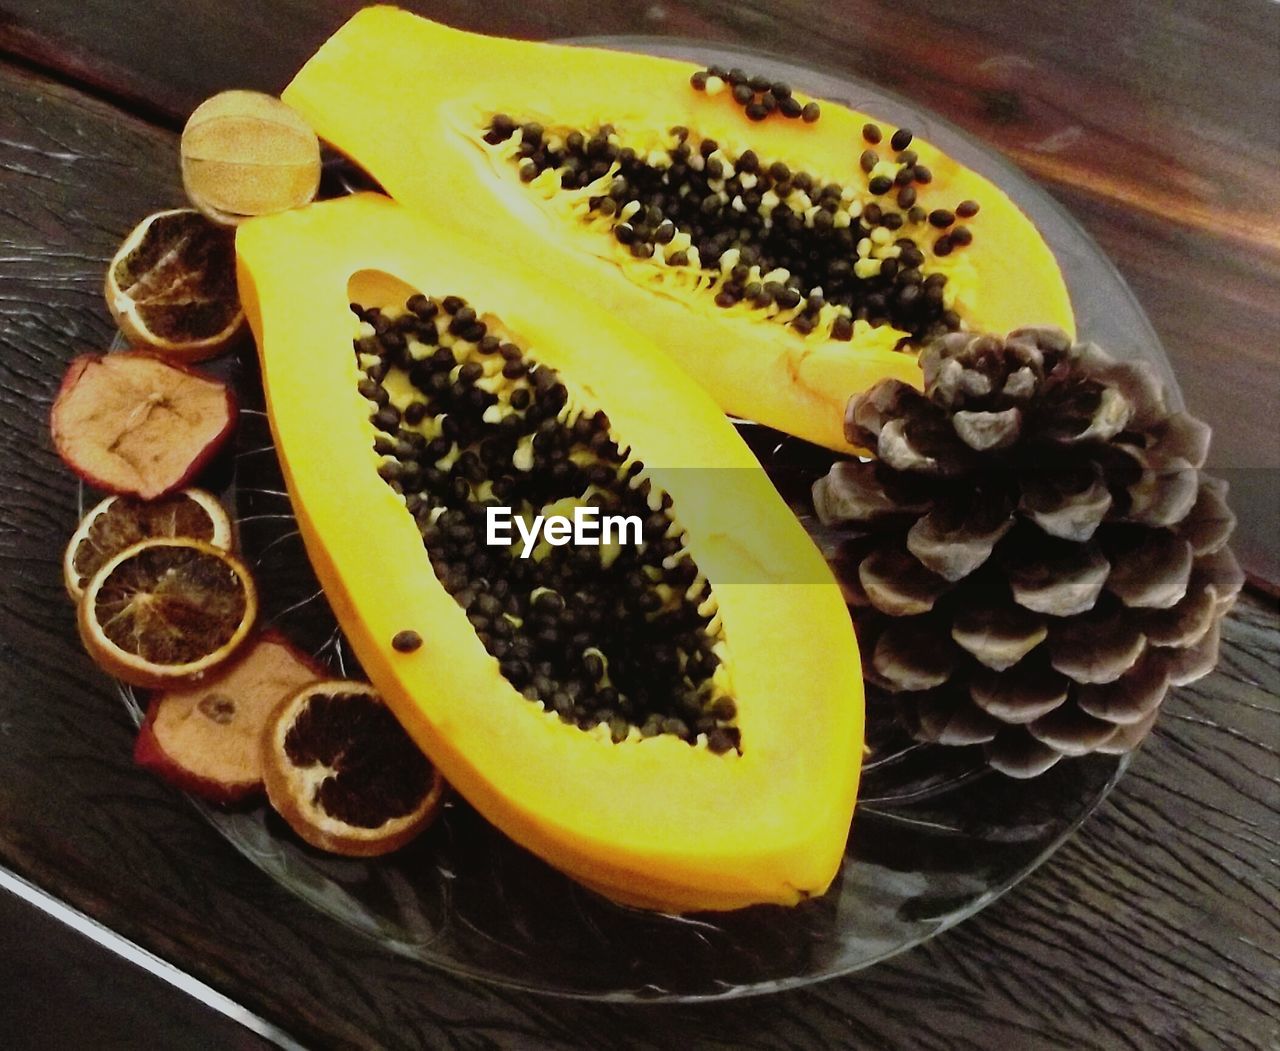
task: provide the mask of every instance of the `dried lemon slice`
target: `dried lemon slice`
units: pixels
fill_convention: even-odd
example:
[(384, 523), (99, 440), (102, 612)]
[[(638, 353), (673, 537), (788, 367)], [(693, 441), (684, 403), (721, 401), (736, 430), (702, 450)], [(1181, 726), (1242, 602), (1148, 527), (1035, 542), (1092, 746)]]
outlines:
[(352, 856), (374, 856), (388, 853), (406, 844), (436, 817), (446, 786), (439, 773), (411, 740), (370, 684), (341, 680), (311, 684), (282, 704), (268, 725), (264, 740), (263, 774), (269, 801), (302, 839), (321, 850)]
[(81, 638), (91, 657), (106, 671), (127, 682), (142, 686), (168, 686), (194, 681), (229, 657), (246, 638), (256, 617), (258, 603), (255, 585), (247, 569), (234, 557), (207, 542), (183, 538), (151, 538), (128, 547), (106, 563), (91, 577), (79, 602), (77, 620)]
[(158, 212), (146, 218), (128, 235), (108, 267), (105, 288), (107, 306), (131, 345), (146, 347), (173, 359), (197, 361), (219, 354), (241, 330), (245, 322), (236, 287), (234, 231), (215, 224), (192, 208)]
[(233, 543), (232, 525), (226, 511), (215, 496), (202, 489), (188, 488), (153, 501), (113, 495), (100, 502), (85, 515), (65, 551), (63, 564), (64, 582), (71, 599), (78, 600), (91, 576), (116, 554), (139, 541), (154, 537), (184, 537), (204, 541), (222, 550), (230, 550)]

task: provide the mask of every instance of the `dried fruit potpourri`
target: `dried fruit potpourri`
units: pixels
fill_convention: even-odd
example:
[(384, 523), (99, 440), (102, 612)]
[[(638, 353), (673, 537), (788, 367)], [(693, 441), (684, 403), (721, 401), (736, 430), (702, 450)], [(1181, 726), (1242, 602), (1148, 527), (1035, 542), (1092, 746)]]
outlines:
[(66, 464), (88, 484), (108, 492), (153, 500), (183, 486), (203, 468), (230, 435), (236, 418), (236, 403), (229, 386), (211, 377), (164, 361), (146, 352), (83, 355), (71, 361), (50, 413), (53, 444)]
[(262, 756), (265, 728), (274, 711), (302, 686), (328, 677), (325, 670), (276, 631), (267, 631), (247, 642), (230, 662), (204, 676), (197, 684), (160, 690), (152, 698), (135, 744), (134, 760), (174, 786), (217, 804), (231, 805), (255, 796), (263, 790)]
[(321, 850), (352, 856), (377, 856), (399, 849), (425, 829), (436, 817), (447, 787), (438, 772), (408, 736), (371, 686), (366, 684), (341, 680), (316, 683), (301, 689), (277, 708), (262, 740), (265, 783), (271, 804), (303, 840)]
[(229, 658), (249, 635), (258, 611), (257, 589), (247, 568), (234, 556), (207, 543), (185, 538), (150, 538), (125, 549), (100, 568), (88, 582), (77, 607), (77, 624), (87, 652), (103, 670), (126, 682), (139, 686), (162, 687), (194, 682)]
[(318, 189), (321, 169), (319, 142), (314, 132), (296, 112), (272, 95), (234, 89), (205, 100), (189, 117), (180, 140), (183, 183), (192, 204), (217, 222), (234, 224), (253, 216), (271, 214), (304, 205), (313, 199)]
[(233, 531), (227, 512), (216, 497), (203, 489), (187, 488), (152, 501), (122, 496), (108, 496), (85, 515), (65, 551), (63, 565), (64, 583), (73, 602), (79, 599), (89, 578), (111, 558), (134, 543), (153, 537), (185, 537), (204, 541), (224, 550), (232, 549)]
[(131, 345), (149, 349), (173, 361), (198, 361), (220, 354), (244, 329), (244, 318), (235, 284), (234, 232), (213, 223), (192, 208), (158, 212), (146, 218), (129, 234), (108, 266), (104, 295), (110, 312)]

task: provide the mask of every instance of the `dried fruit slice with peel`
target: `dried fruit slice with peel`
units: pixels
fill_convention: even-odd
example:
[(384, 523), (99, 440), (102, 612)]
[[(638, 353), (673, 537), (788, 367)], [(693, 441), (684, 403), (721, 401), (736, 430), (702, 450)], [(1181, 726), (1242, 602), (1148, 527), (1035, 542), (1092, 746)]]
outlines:
[(270, 721), (262, 743), (264, 779), (270, 803), (304, 841), (322, 850), (350, 856), (376, 856), (399, 849), (430, 824), (439, 810), (446, 787), (442, 777), (405, 732), (370, 684), (338, 680), (307, 685), (280, 705)]
[(233, 660), (194, 685), (168, 689), (154, 695), (135, 744), (134, 760), (176, 787), (219, 805), (232, 805), (262, 792), (262, 740), (268, 720), (281, 703), (304, 685), (327, 678), (327, 671), (278, 632), (267, 630), (245, 645)]
[(256, 588), (248, 569), (233, 556), (205, 542), (183, 538), (152, 538), (130, 546), (110, 560), (91, 578), (78, 605), (77, 620), (84, 647), (103, 670), (133, 685), (160, 687), (193, 682), (230, 657), (249, 634), (258, 610)]
[(226, 511), (214, 495), (202, 489), (188, 488), (153, 501), (115, 495), (105, 498), (85, 515), (65, 551), (63, 564), (64, 582), (71, 599), (78, 600), (91, 576), (111, 558), (134, 543), (156, 536), (183, 537), (205, 541), (222, 550), (232, 550), (233, 530)]
[(114, 493), (154, 500), (187, 484), (211, 458), (230, 434), (236, 418), (236, 401), (229, 387), (213, 378), (142, 352), (82, 355), (71, 362), (53, 406), (50, 426), (55, 447), (66, 464), (91, 486)]
[(148, 348), (176, 360), (197, 361), (219, 354), (243, 329), (244, 317), (236, 291), (233, 233), (191, 209), (161, 211), (145, 218), (127, 237), (108, 266), (105, 288), (107, 306), (131, 345)]

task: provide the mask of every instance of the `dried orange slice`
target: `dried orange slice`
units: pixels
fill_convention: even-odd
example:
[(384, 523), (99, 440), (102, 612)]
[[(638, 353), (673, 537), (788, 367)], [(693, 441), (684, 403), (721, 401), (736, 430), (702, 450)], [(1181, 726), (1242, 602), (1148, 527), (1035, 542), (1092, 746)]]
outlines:
[(220, 353), (245, 325), (236, 288), (234, 232), (211, 221), (192, 208), (158, 212), (146, 218), (128, 235), (108, 267), (105, 289), (107, 306), (131, 345), (149, 348), (168, 357), (195, 362)]
[(304, 841), (320, 849), (349, 856), (377, 856), (400, 848), (431, 823), (438, 811), (445, 791), (445, 781), (405, 732), (370, 684), (340, 680), (308, 685), (282, 704), (268, 725), (264, 740), (263, 775), (270, 803)]
[(276, 631), (267, 630), (245, 644), (232, 660), (209, 673), (199, 683), (159, 691), (154, 695), (135, 744), (134, 760), (175, 786), (214, 803), (231, 806), (262, 791), (263, 734), (274, 711), (305, 684), (326, 679), (328, 672)]
[(204, 490), (189, 487), (151, 502), (118, 495), (108, 496), (85, 515), (65, 551), (63, 564), (64, 580), (68, 593), (73, 600), (79, 599), (89, 578), (114, 555), (141, 540), (153, 537), (185, 537), (205, 541), (222, 550), (231, 550), (233, 534), (229, 516), (216, 497)]
[(105, 491), (154, 499), (187, 484), (214, 455), (233, 431), (238, 409), (229, 386), (196, 370), (172, 364), (144, 352), (81, 355), (71, 362), (53, 405), (50, 424), (54, 446), (66, 464), (88, 483)]
[(236, 558), (206, 542), (184, 538), (151, 538), (130, 546), (105, 563), (88, 582), (77, 607), (77, 620), (83, 644), (102, 669), (129, 683), (142, 686), (169, 686), (192, 682), (227, 659), (246, 638), (256, 617), (258, 603), (255, 585), (247, 569)]

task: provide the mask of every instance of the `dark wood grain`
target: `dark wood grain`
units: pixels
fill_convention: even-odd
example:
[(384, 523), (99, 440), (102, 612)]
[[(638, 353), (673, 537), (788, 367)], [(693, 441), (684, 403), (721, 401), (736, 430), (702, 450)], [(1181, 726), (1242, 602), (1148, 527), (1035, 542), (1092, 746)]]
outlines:
[[(1175, 5), (1153, 5), (1142, 0), (1078, 0), (1069, 4), (1019, 4), (1004, 0), (848, 0), (815, 8), (811, 0), (775, 0), (766, 6), (696, 0), (614, 4), (541, 0), (478, 5), (462, 0), (403, 0), (403, 5), (466, 29), (538, 38), (624, 33), (657, 34), (744, 45), (858, 75), (908, 95), (1001, 149), (1063, 200), (1118, 264), (1148, 312), (1176, 368), (1191, 408), (1215, 426), (1214, 466), (1231, 480), (1243, 520), (1236, 548), (1255, 578), (1280, 588), (1280, 557), (1272, 534), (1280, 515), (1280, 426), (1272, 411), (1280, 396), (1280, 170), (1280, 6), (1260, 0), (1183, 0)], [(84, 0), (0, 0), (0, 48), (174, 126), (205, 96), (230, 86), (279, 90), (309, 53), (360, 4), (359, 0), (287, 0), (269, 5), (203, 0), (184, 4), (181, 23), (157, 16), (154, 4)]]
[[(133, 964), (128, 964), (54, 918), (35, 909), (17, 897), (0, 891), (0, 926), (7, 946), (22, 945), (21, 953), (5, 951), (0, 958), (0, 1045), (11, 1051), (39, 1051), (80, 1046), (86, 1032), (96, 1033), (95, 1049), (124, 1051), (132, 1045), (127, 1034), (147, 1033), (152, 1047), (182, 1048), (186, 1051), (267, 1051), (272, 1046), (246, 1028)], [(111, 996), (103, 996), (103, 974), (111, 974)]]
[(110, 685), (81, 655), (59, 579), (59, 553), (75, 519), (75, 485), (49, 448), (45, 418), (65, 361), (81, 349), (104, 346), (113, 331), (100, 299), (101, 269), (120, 238), (141, 214), (179, 199), (173, 136), (68, 89), (31, 76), (0, 70), (0, 414), (0, 563), (6, 574), (0, 601), (0, 861), (316, 1046), (383, 1048), (668, 1048), (1005, 1047), (1028, 1048), (1276, 1047), (1280, 1037), (1277, 785), (1280, 781), (1280, 619), (1274, 604), (1247, 599), (1227, 623), (1225, 659), (1216, 674), (1171, 699), (1161, 724), (1112, 798), (1075, 839), (1032, 878), (962, 927), (862, 975), (757, 1000), (687, 1007), (633, 1008), (542, 999), (454, 978), (392, 956), (308, 908), (243, 861), (185, 802), (130, 764), (131, 727)]

